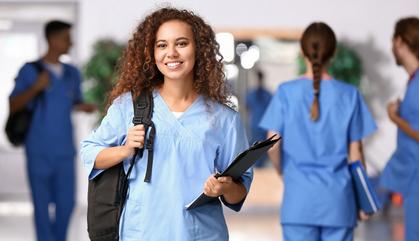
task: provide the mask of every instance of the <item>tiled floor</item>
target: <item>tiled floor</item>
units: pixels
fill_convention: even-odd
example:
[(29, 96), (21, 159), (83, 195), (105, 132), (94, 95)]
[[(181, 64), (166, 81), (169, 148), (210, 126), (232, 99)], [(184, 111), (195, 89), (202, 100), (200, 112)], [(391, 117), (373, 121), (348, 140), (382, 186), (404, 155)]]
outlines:
[[(280, 241), (282, 240), (278, 217), (275, 208), (265, 208), (261, 209), (248, 209), (238, 213), (226, 210), (227, 219), (231, 241)], [(403, 225), (401, 221), (401, 213), (399, 209), (393, 209), (386, 218), (380, 214), (372, 220), (365, 223), (361, 223), (356, 230), (355, 241), (403, 241)], [(30, 204), (24, 204), (21, 211), (14, 214), (0, 216), (0, 241), (35, 241), (32, 223), (32, 219), (24, 209)], [(75, 211), (70, 228), (68, 241), (88, 241), (86, 229), (86, 218), (85, 208), (79, 207)]]
[[(241, 212), (237, 213), (229, 210), (225, 210), (231, 241), (282, 241), (278, 215), (279, 204), (281, 199), (282, 187), (281, 183), (275, 172), (271, 169), (255, 170), (254, 182), (245, 204)], [(7, 200), (0, 196), (0, 241), (35, 241), (33, 224), (32, 219), (32, 207), (30, 202), (23, 200), (19, 201), (13, 200)], [(355, 234), (355, 241), (403, 241), (403, 232), (402, 213), (399, 208), (392, 208), (388, 213), (388, 215), (378, 214), (370, 221), (359, 224)], [(75, 209), (69, 232), (69, 237), (68, 241), (88, 241), (86, 229), (86, 209), (85, 205), (81, 205)]]
[[(281, 241), (282, 239), (277, 212), (275, 210), (264, 209), (266, 210), (246, 210), (242, 213), (236, 213), (228, 212), (227, 219), (229, 227), (230, 235), (232, 241), (249, 241), (253, 240), (268, 241)], [(359, 223), (355, 233), (355, 241), (403, 241), (403, 226), (401, 209), (397, 208), (393, 208), (389, 212), (387, 216), (385, 216), (380, 213), (367, 222)]]

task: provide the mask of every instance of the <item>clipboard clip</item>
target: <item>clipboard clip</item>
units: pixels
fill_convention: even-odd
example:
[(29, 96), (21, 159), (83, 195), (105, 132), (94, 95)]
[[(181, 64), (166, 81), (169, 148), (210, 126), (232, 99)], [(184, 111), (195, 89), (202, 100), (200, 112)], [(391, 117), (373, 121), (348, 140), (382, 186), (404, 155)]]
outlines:
[[(279, 135), (276, 134), (275, 134), (273, 135), (267, 139), (266, 140), (262, 140), (256, 141), (251, 145), (252, 147), (257, 145), (263, 142), (271, 141), (272, 140)], [(278, 138), (278, 140), (282, 138), (281, 137), (280, 135)]]

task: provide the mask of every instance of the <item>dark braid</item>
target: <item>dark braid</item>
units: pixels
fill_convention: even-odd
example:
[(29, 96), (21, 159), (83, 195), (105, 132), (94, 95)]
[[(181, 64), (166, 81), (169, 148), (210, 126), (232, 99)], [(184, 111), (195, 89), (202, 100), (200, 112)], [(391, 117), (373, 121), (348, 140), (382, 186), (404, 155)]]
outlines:
[(304, 56), (308, 58), (312, 66), (313, 76), (313, 87), (314, 97), (311, 109), (310, 116), (311, 120), (315, 121), (319, 119), (320, 113), (320, 106), (319, 102), (320, 90), (320, 83), (322, 75), (322, 70), (323, 68), (331, 58), (333, 56), (336, 46), (336, 39), (334, 34), (332, 30), (329, 26), (324, 23), (319, 22), (310, 24), (304, 32), (302, 37), (301, 44)]
[(313, 75), (313, 79), (314, 99), (312, 105), (311, 112), (310, 116), (312, 120), (317, 120), (319, 116), (319, 104), (320, 84), (322, 72), (322, 63), (319, 57), (320, 56), (319, 51), (319, 44), (315, 41), (312, 45), (313, 51), (311, 60)]

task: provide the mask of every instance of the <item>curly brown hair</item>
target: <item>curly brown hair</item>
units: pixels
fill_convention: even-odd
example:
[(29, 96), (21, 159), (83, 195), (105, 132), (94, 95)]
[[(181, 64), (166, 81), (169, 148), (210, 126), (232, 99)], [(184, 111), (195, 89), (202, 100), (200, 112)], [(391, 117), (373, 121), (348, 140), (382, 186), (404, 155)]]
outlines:
[(108, 106), (119, 96), (123, 93), (130, 91), (134, 92), (134, 97), (137, 97), (142, 90), (150, 91), (163, 84), (164, 78), (162, 74), (158, 69), (155, 63), (154, 50), (156, 38), (156, 34), (160, 26), (164, 23), (171, 20), (179, 20), (185, 22), (191, 27), (196, 45), (196, 57), (194, 68), (194, 76), (193, 87), (198, 94), (202, 95), (207, 99), (226, 104), (228, 103), (227, 97), (229, 93), (225, 80), (225, 75), (223, 71), (222, 57), (219, 51), (219, 45), (215, 39), (215, 34), (211, 27), (200, 17), (188, 10), (167, 7), (156, 10), (146, 17), (138, 26), (128, 44), (119, 63), (118, 70), (118, 80), (116, 84), (109, 94), (108, 102)]

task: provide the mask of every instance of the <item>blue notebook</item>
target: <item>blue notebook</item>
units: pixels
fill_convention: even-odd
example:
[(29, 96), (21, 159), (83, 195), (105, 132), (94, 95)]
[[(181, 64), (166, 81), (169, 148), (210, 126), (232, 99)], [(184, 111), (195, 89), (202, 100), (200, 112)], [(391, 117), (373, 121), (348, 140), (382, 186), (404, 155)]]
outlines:
[(372, 214), (377, 212), (380, 209), (381, 205), (378, 199), (377, 195), (375, 191), (372, 187), (372, 184), (367, 175), (365, 170), (360, 161), (357, 161), (349, 164), (349, 169), (352, 177), (356, 199), (357, 204), (358, 208), (368, 214)]

